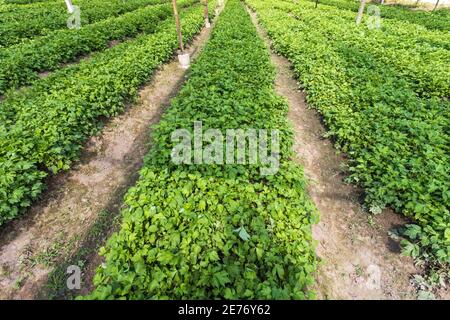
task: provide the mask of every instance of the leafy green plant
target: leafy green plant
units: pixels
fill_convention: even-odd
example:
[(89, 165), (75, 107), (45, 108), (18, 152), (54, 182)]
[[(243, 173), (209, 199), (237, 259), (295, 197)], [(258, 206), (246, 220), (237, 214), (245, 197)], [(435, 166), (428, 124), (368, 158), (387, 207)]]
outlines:
[[(314, 281), (313, 274), (317, 265), (311, 232), (311, 224), (317, 221), (316, 211), (305, 190), (305, 179), (301, 168), (291, 162), (292, 132), (286, 120), (287, 102), (274, 94), (274, 72), (267, 49), (257, 32), (242, 4), (236, 0), (229, 0), (198, 60), (193, 64), (188, 80), (152, 133), (152, 148), (147, 157), (138, 182), (127, 194), (121, 230), (112, 237), (101, 251), (106, 261), (98, 270), (94, 279), (95, 289), (86, 299), (269, 299), (305, 299), (315, 297), (310, 288)], [(273, 128), (281, 131), (281, 162), (279, 172), (272, 176), (262, 176), (259, 170), (261, 162), (251, 166), (239, 165), (175, 165), (170, 156), (174, 144), (171, 140), (171, 133), (177, 129), (191, 130), (195, 120), (202, 121), (203, 127), (223, 130), (234, 128)]]
[[(297, 4), (284, 1), (262, 0), (247, 0), (272, 38), (274, 48), (292, 62), (296, 73), (308, 95), (308, 103), (320, 111), (329, 130), (327, 136), (333, 138), (338, 148), (347, 153), (349, 160), (350, 181), (363, 187), (366, 192), (366, 206), (377, 212), (388, 206), (413, 219), (414, 223), (404, 229), (404, 253), (427, 260), (428, 268), (448, 269), (450, 261), (450, 214), (448, 205), (450, 197), (448, 182), (450, 178), (448, 167), (450, 162), (449, 151), (450, 104), (448, 100), (436, 98), (448, 96), (448, 65), (431, 74), (427, 70), (429, 87), (433, 87), (432, 78), (441, 79), (435, 97), (429, 98), (425, 93), (428, 87), (414, 81), (414, 67), (405, 72), (398, 63), (384, 63), (383, 54), (389, 55), (389, 47), (396, 41), (394, 36), (380, 34), (380, 30), (370, 30), (363, 27), (357, 29), (340, 11), (322, 6), (319, 11), (313, 9), (314, 4), (310, 2)], [(357, 37), (358, 33), (377, 38), (381, 44), (372, 45), (363, 37)], [(442, 62), (449, 58), (448, 51), (443, 50)], [(405, 39), (398, 37), (396, 42), (401, 43)], [(421, 71), (417, 71), (417, 77), (421, 77)], [(420, 53), (420, 45), (415, 44)], [(387, 43), (385, 50), (380, 49)]]
[[(177, 47), (177, 34), (172, 21), (165, 21), (159, 25), (153, 34), (140, 36), (135, 39), (120, 44), (106, 51), (92, 56), (92, 58), (54, 73), (25, 90), (8, 94), (0, 106), (0, 224), (12, 219), (20, 213), (36, 199), (44, 188), (43, 180), (49, 172), (54, 173), (68, 169), (73, 161), (77, 158), (85, 140), (90, 136), (98, 132), (101, 126), (100, 117), (113, 117), (122, 111), (127, 103), (135, 98), (139, 87), (149, 79), (156, 68), (172, 57)], [(182, 12), (185, 41), (189, 41), (200, 31), (204, 21), (202, 9), (199, 4)]]
[[(55, 31), (45, 36), (36, 38), (26, 42), (6, 48), (0, 53), (0, 95), (9, 89), (27, 85), (38, 79), (40, 72), (54, 70), (60, 67), (62, 63), (67, 63), (82, 55), (95, 51), (106, 50), (111, 40), (122, 40), (133, 37), (141, 33), (150, 34), (155, 31), (159, 22), (172, 16), (171, 4), (165, 4), (145, 7), (122, 15), (118, 17), (112, 17), (86, 26), (78, 30), (63, 29)], [(193, 4), (196, 0), (183, 0), (178, 3), (179, 7), (183, 8)]]
[(29, 4), (43, 2), (48, 2), (57, 1), (55, 0), (5, 0), (5, 3), (12, 4)]
[[(450, 10), (447, 8), (431, 12), (423, 11), (413, 11), (409, 8), (401, 5), (394, 5), (390, 4), (389, 6), (379, 6), (381, 15), (384, 18), (393, 19), (423, 26), (431, 30), (450, 31)], [(342, 10), (347, 10), (357, 12), (361, 1), (355, 0), (320, 0), (321, 6), (326, 5), (334, 6)], [(307, 0), (311, 2), (316, 0)]]
[(315, 27), (321, 29), (321, 34), (327, 38), (327, 42), (336, 46), (345, 46), (369, 55), (379, 63), (388, 66), (396, 71), (398, 77), (406, 81), (417, 94), (422, 97), (432, 97), (445, 98), (450, 96), (450, 36), (448, 32), (430, 31), (422, 27), (387, 19), (382, 20), (380, 29), (371, 29), (364, 24), (357, 26), (354, 22), (354, 13), (341, 10), (328, 6), (323, 5), (320, 10), (316, 10), (311, 2), (296, 4), (282, 0), (273, 3), (272, 8), (288, 13), (309, 28)]
[[(45, 35), (54, 30), (63, 29), (67, 28), (67, 21), (70, 15), (67, 12), (67, 8), (62, 0), (57, 2), (45, 2), (22, 6), (10, 6), (0, 15), (0, 48), (9, 46), (20, 43), (27, 39)], [(81, 0), (77, 1), (73, 1), (73, 4), (79, 6), (81, 10), (81, 16), (82, 26), (103, 20), (113, 16), (117, 16), (127, 12), (135, 10), (148, 5), (160, 4), (168, 1), (166, 0), (112, 0), (108, 1), (98, 0)]]

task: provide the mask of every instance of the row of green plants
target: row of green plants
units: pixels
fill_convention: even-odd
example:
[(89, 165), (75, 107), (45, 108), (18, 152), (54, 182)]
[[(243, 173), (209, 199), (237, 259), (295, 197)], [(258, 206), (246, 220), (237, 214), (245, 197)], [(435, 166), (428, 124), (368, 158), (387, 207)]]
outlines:
[[(385, 33), (395, 36), (407, 39), (408, 44), (412, 42), (418, 45), (425, 45), (450, 50), (449, 35), (449, 31), (434, 29), (429, 29), (419, 24), (415, 24), (411, 22), (395, 19), (389, 19), (381, 12), (380, 11), (381, 25), (380, 31), (381, 30)], [(356, 13), (352, 11), (347, 10), (334, 6), (325, 4), (321, 4), (318, 10), (333, 11), (338, 16), (355, 21)], [(376, 16), (375, 7), (381, 11), (382, 5), (375, 5), (367, 4), (365, 8), (364, 17), (364, 23), (369, 23), (375, 21), (374, 17)], [(312, 3), (308, 1), (296, 2), (303, 5), (309, 4), (311, 8)], [(282, 0), (279, 2), (288, 2), (296, 4), (295, 0)]]
[[(0, 3), (0, 13), (3, 12), (8, 12), (8, 14), (10, 14), (14, 12), (26, 12), (31, 8), (41, 8), (46, 6), (47, 7), (51, 9), (53, 6), (57, 5), (56, 3), (62, 1), (58, 0), (44, 0), (26, 3), (14, 3), (9, 0), (1, 0)], [(8, 9), (6, 10), (2, 10), (2, 7)]]
[[(368, 18), (363, 20), (363, 24), (358, 27), (355, 23), (355, 15), (329, 6), (323, 6), (317, 10), (312, 2), (295, 3), (283, 1), (278, 1), (273, 7), (289, 12), (291, 16), (303, 21), (305, 26), (309, 28), (313, 26), (321, 29), (322, 33), (327, 35), (329, 43), (342, 43), (361, 51), (369, 53), (381, 63), (394, 67), (401, 78), (408, 80), (411, 86), (417, 94), (423, 97), (450, 97), (450, 49), (440, 48), (423, 41), (418, 35), (416, 29), (413, 33), (411, 29), (400, 33), (392, 30), (405, 30), (402, 25), (396, 22), (382, 20), (378, 30)], [(446, 43), (450, 46), (450, 34), (446, 33), (445, 37)], [(433, 32), (442, 37), (442, 32)]]
[[(0, 17), (0, 21), (5, 22), (14, 22), (12, 21), (20, 22), (24, 21), (28, 18), (36, 18), (44, 16), (46, 14), (68, 14), (66, 4), (64, 1), (56, 0), (52, 0), (21, 5), (13, 4), (2, 4), (9, 9), (1, 13)], [(109, 10), (117, 8), (120, 3), (119, 0), (110, 1), (109, 5), (106, 6), (105, 2), (100, 2), (97, 0), (90, 1), (84, 0), (72, 0), (73, 5), (86, 9), (94, 9), (100, 5)], [(127, 1), (121, 0), (125, 8), (131, 8), (128, 11), (142, 7), (142, 6), (168, 2), (168, 0), (164, 1), (160, 1), (126, 0)]]
[(9, 10), (7, 9), (11, 7), (11, 5), (8, 5), (4, 3), (4, 0), (0, 0), (0, 14)]
[[(0, 14), (0, 48), (10, 46), (24, 41), (27, 39), (45, 35), (54, 30), (67, 28), (67, 23), (68, 19), (71, 15), (67, 12), (67, 8), (64, 2), (59, 2), (43, 3), (38, 6), (37, 5), (24, 8), (18, 5), (15, 11), (14, 8)], [(113, 16), (117, 16), (127, 12), (135, 10), (144, 6), (164, 3), (169, 1), (165, 0), (127, 0), (129, 1), (117, 0), (106, 1), (100, 0), (80, 0), (73, 3), (80, 7), (80, 17), (82, 26), (103, 20)]]
[(5, 4), (4, 0), (0, 0), (0, 13), (6, 11), (6, 8), (10, 7), (10, 5)]
[[(419, 25), (421, 25), (429, 29), (434, 30), (450, 31), (450, 10), (447, 8), (443, 8), (439, 10), (428, 12), (430, 11), (411, 10), (411, 8), (404, 6), (382, 5), (384, 6), (380, 6), (381, 15), (385, 18), (394, 19)], [(360, 0), (319, 0), (320, 5), (322, 4), (334, 6), (338, 8), (356, 12), (358, 11), (360, 4)], [(311, 1), (315, 2), (315, 0), (307, 0)], [(367, 5), (371, 5), (370, 1)]]
[[(68, 14), (66, 3), (64, 1), (56, 0), (46, 1), (20, 5), (14, 4), (8, 4), (3, 1), (1, 5), (8, 10), (4, 10), (0, 11), (0, 22), (12, 22), (14, 21), (19, 22), (25, 21), (28, 18), (34, 18), (43, 16), (45, 13), (50, 14), (54, 14), (54, 10), (58, 10), (60, 14)], [(97, 0), (92, 1), (80, 0), (72, 0), (73, 5), (78, 7), (91, 8), (95, 7), (94, 5)], [(113, 0), (109, 6), (117, 7), (119, 1)], [(139, 3), (133, 0), (129, 1), (133, 5)], [(144, 5), (153, 4), (151, 3), (140, 2)], [(123, 1), (124, 3), (128, 1)]]
[[(51, 172), (55, 173), (69, 168), (73, 160), (77, 158), (86, 138), (98, 132), (102, 124), (100, 117), (105, 118), (115, 116), (123, 110), (126, 104), (136, 96), (139, 86), (149, 79), (156, 68), (172, 57), (177, 46), (177, 37), (173, 20), (169, 19), (159, 25), (154, 34), (138, 36), (136, 39), (124, 42), (108, 50), (94, 55), (89, 59), (55, 72), (26, 89), (10, 93), (0, 106), (0, 224), (12, 219), (30, 205), (32, 201), (38, 197), (44, 187), (43, 179)], [(191, 40), (200, 30), (204, 21), (202, 6), (196, 5), (182, 11), (182, 16), (185, 42)]]
[[(7, 89), (16, 89), (21, 86), (29, 84), (38, 79), (41, 72), (54, 70), (60, 68), (62, 64), (72, 61), (76, 58), (94, 51), (106, 50), (112, 40), (122, 40), (134, 37), (141, 33), (152, 34), (160, 21), (172, 16), (172, 8), (170, 3), (142, 8), (122, 15), (118, 17), (112, 17), (87, 26), (79, 30), (64, 29), (55, 31), (46, 36), (36, 38), (22, 44), (16, 45), (3, 49), (0, 53), (0, 95), (4, 94)], [(180, 8), (194, 4), (198, 0), (181, 0), (178, 4)]]
[(10, 4), (28, 4), (44, 2), (54, 2), (59, 0), (5, 0), (5, 3)]
[[(379, 5), (367, 4), (364, 11), (365, 23), (369, 22), (377, 13), (374, 9), (376, 8), (380, 10), (379, 15), (381, 19), (381, 30), (391, 35), (399, 37), (406, 37), (408, 41), (417, 43), (418, 45), (425, 44), (436, 47), (450, 50), (449, 36), (449, 32), (445, 30), (433, 29), (429, 29), (419, 24), (416, 24), (406, 20), (396, 19), (390, 19), (384, 15), (381, 9), (385, 6)], [(321, 4), (319, 10), (334, 10), (335, 14), (355, 21), (356, 16), (356, 12), (347, 10), (334, 6), (325, 4)], [(307, 3), (311, 4), (311, 1), (302, 1), (303, 4)], [(287, 1), (295, 3), (295, 0), (281, 0), (283, 1)]]
[(450, 199), (448, 165), (450, 161), (449, 150), (450, 102), (437, 99), (422, 99), (416, 96), (409, 83), (399, 76), (395, 68), (379, 61), (369, 52), (362, 51), (347, 42), (331, 41), (326, 30), (310, 24), (306, 19), (297, 19), (286, 12), (274, 9), (275, 1), (246, 0), (248, 4), (256, 11), (261, 22), (268, 32), (273, 41), (274, 48), (292, 62), (295, 72), (307, 94), (308, 103), (320, 111), (329, 130), (327, 135), (334, 139), (337, 146), (349, 156), (349, 181), (362, 186), (366, 193), (366, 203), (371, 213), (379, 213), (387, 206), (412, 218), (413, 222), (400, 231), (403, 237), (402, 245), (405, 253), (429, 263), (430, 267), (448, 271), (450, 260), (450, 216), (448, 204)]
[[(95, 290), (84, 299), (304, 299), (315, 297), (309, 288), (314, 282), (313, 274), (317, 263), (312, 243), (311, 226), (317, 219), (316, 211), (305, 190), (305, 180), (302, 169), (291, 161), (292, 131), (286, 120), (288, 107), (285, 100), (275, 94), (273, 86), (275, 75), (266, 46), (260, 38), (242, 3), (237, 0), (229, 0), (219, 18), (210, 39), (192, 68), (189, 78), (159, 123), (152, 131), (152, 148), (147, 156), (137, 184), (128, 191), (125, 201), (127, 207), (123, 211), (121, 229), (111, 237), (101, 252), (106, 262), (99, 267), (94, 279)], [(177, 142), (170, 139), (174, 131), (182, 129), (192, 134), (194, 121), (202, 121), (203, 130), (214, 129), (224, 134), (226, 129), (280, 129), (281, 144), (280, 167), (276, 175), (262, 176), (259, 170), (265, 165), (260, 162), (250, 166), (234, 164), (175, 165), (171, 159), (171, 153)], [(216, 136), (216, 142), (225, 143), (225, 139)]]

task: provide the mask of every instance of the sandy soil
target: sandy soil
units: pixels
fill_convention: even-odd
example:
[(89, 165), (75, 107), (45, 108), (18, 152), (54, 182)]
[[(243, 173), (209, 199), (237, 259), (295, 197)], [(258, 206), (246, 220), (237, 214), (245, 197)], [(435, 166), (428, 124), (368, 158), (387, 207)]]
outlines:
[[(415, 290), (410, 281), (412, 274), (418, 272), (411, 259), (401, 256), (398, 245), (389, 238), (388, 231), (394, 227), (405, 223), (405, 219), (389, 210), (386, 210), (369, 222), (369, 214), (365, 212), (360, 204), (361, 191), (354, 187), (344, 183), (345, 174), (342, 169), (346, 158), (337, 154), (331, 142), (322, 136), (326, 131), (317, 112), (309, 108), (305, 100), (305, 93), (300, 91), (289, 61), (271, 51), (271, 59), (276, 68), (277, 74), (275, 86), (277, 93), (286, 98), (290, 106), (289, 117), (295, 132), (295, 141), (294, 148), (299, 162), (305, 169), (305, 173), (310, 181), (308, 191), (320, 212), (321, 220), (313, 229), (313, 234), (317, 244), (317, 253), (322, 262), (316, 277), (317, 282), (316, 289), (319, 299), (414, 299), (416, 295)], [(265, 32), (258, 24), (256, 14), (249, 11), (260, 35), (270, 48), (270, 41)]]
[[(50, 178), (48, 182), (49, 188), (44, 194), (41, 201), (37, 203), (23, 216), (0, 229), (0, 299), (33, 299), (42, 287), (57, 261), (79, 249), (83, 237), (92, 226), (102, 209), (117, 212), (121, 204), (124, 193), (137, 179), (144, 155), (149, 151), (150, 125), (157, 123), (165, 108), (178, 91), (186, 76), (187, 71), (180, 68), (176, 58), (157, 71), (151, 82), (140, 91), (139, 102), (123, 114), (106, 123), (101, 135), (91, 138), (87, 143), (81, 159), (70, 171)], [(186, 51), (195, 59), (208, 38), (211, 29), (204, 29)], [(97, 256), (92, 258), (91, 264), (98, 265), (100, 260)], [(92, 278), (94, 268), (86, 275)], [(91, 283), (90, 279), (83, 279), (83, 283)]]

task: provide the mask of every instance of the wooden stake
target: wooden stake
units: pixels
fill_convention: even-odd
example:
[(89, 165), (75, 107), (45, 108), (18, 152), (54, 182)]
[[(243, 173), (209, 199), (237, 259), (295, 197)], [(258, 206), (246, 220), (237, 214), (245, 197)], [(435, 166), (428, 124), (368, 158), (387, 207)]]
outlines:
[(74, 12), (73, 5), (71, 0), (65, 0), (66, 5), (69, 13), (72, 14)]
[(439, 4), (440, 0), (437, 0), (436, 4), (432, 11), (435, 11), (437, 8)]
[(366, 2), (366, 0), (361, 0), (361, 2), (356, 19), (356, 24), (359, 25), (361, 23), (363, 15)]
[(177, 7), (177, 3), (176, 0), (172, 0), (174, 16), (175, 18), (177, 32), (178, 36), (179, 46), (181, 51), (183, 52), (184, 50), (183, 40), (182, 35), (182, 31), (179, 18)]
[(208, 6), (208, 0), (204, 0), (205, 2), (204, 14), (205, 16), (205, 21), (209, 21), (209, 17)]

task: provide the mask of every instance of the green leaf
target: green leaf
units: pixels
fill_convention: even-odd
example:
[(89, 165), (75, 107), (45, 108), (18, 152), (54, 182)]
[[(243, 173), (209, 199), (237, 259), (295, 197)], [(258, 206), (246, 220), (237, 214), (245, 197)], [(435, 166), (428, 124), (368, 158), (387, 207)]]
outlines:
[(247, 241), (251, 238), (250, 235), (249, 235), (244, 227), (240, 227), (240, 228), (234, 230), (234, 232), (237, 232), (239, 236), (242, 240)]

